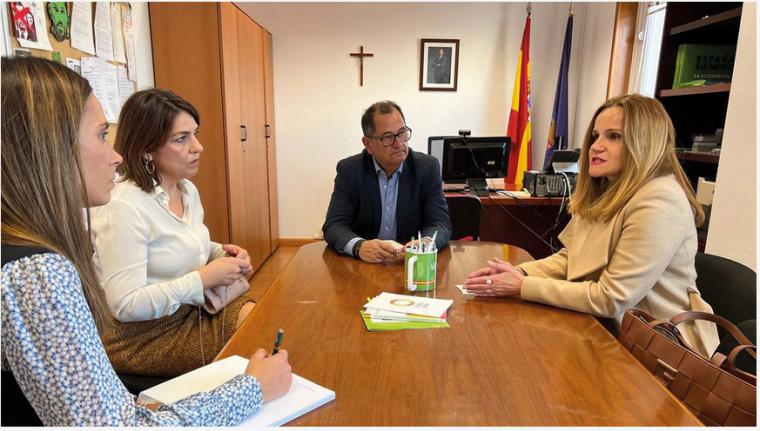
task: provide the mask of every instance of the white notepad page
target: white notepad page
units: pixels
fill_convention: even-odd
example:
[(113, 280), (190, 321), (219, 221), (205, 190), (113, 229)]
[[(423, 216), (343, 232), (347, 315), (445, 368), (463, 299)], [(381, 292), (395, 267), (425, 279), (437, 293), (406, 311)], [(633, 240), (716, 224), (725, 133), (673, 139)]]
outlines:
[[(204, 392), (212, 390), (236, 376), (244, 372), (248, 363), (248, 359), (238, 356), (232, 356), (187, 373), (139, 393), (138, 401), (148, 403), (157, 402), (165, 404), (170, 404), (199, 392)], [(294, 374), (292, 386), (285, 395), (262, 405), (251, 417), (242, 422), (239, 426), (278, 426), (286, 423), (336, 398), (335, 392)]]

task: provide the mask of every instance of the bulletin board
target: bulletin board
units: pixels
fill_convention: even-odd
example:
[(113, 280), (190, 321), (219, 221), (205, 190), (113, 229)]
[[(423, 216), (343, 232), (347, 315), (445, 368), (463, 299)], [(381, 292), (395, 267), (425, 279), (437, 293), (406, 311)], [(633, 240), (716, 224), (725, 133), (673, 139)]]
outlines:
[[(81, 61), (83, 57), (94, 57), (96, 56), (72, 47), (71, 40), (71, 36), (61, 41), (56, 40), (51, 30), (51, 20), (47, 10), (48, 2), (37, 2), (43, 5), (44, 14), (44, 28), (36, 28), (37, 34), (44, 31), (47, 35), (52, 49), (52, 51), (48, 51), (43, 49), (27, 48), (22, 47), (18, 41), (16, 35), (13, 13), (11, 3), (4, 3), (2, 13), (9, 17), (7, 31), (10, 36), (12, 52), (8, 55), (30, 55), (56, 61), (54, 56), (55, 52), (60, 53), (60, 62), (65, 65), (67, 58), (73, 59)], [(111, 125), (110, 132), (107, 139), (113, 143), (116, 133), (116, 126), (115, 122), (109, 121)], [(71, 25), (72, 3), (68, 2), (66, 4), (69, 15), (69, 28)], [(130, 8), (129, 2), (118, 2), (120, 8)], [(92, 9), (92, 16), (94, 22), (95, 12), (95, 3), (88, 4)], [(119, 63), (112, 61), (106, 61), (111, 64), (116, 65), (126, 66), (126, 63)], [(134, 82), (132, 82), (132, 90), (136, 87)]]

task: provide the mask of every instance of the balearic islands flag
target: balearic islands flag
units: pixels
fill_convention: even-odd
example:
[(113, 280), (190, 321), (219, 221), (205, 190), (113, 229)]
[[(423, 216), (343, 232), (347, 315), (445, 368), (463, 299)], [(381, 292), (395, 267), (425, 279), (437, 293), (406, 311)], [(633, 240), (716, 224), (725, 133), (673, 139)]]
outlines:
[(518, 64), (515, 77), (512, 102), (507, 131), (507, 136), (511, 137), (511, 142), (508, 167), (505, 179), (505, 184), (516, 186), (518, 190), (522, 188), (523, 176), (524, 172), (531, 169), (531, 137), (530, 100), (530, 67), (529, 56), (530, 34), (530, 13), (528, 13), (523, 33), (520, 51), (518, 57)]

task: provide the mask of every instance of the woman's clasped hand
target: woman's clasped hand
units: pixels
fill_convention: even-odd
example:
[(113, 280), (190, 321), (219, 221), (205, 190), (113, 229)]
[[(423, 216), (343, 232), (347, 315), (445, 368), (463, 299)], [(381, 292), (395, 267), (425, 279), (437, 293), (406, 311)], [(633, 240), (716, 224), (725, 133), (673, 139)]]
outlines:
[(495, 296), (502, 297), (519, 296), (523, 279), (525, 276), (522, 271), (509, 263), (497, 257), (487, 261), (487, 266), (479, 269), (469, 274), (464, 286), (469, 292), (479, 296)]

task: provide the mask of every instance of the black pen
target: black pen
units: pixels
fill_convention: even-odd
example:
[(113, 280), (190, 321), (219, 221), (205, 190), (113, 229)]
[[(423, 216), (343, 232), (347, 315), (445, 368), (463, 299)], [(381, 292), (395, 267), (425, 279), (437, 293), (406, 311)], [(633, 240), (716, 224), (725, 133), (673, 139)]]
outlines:
[(279, 348), (282, 342), (283, 337), (285, 332), (284, 329), (281, 328), (277, 331), (274, 346), (272, 353), (273, 356), (279, 352)]

